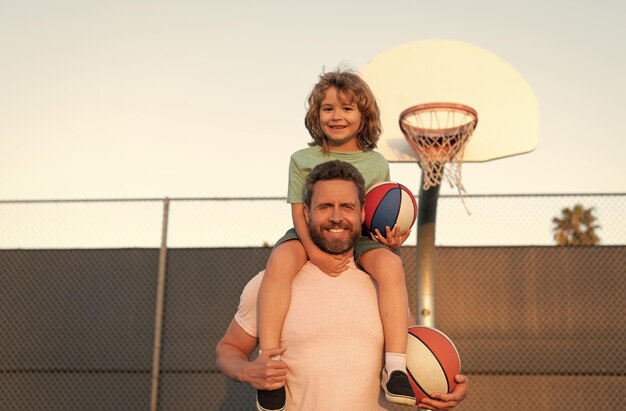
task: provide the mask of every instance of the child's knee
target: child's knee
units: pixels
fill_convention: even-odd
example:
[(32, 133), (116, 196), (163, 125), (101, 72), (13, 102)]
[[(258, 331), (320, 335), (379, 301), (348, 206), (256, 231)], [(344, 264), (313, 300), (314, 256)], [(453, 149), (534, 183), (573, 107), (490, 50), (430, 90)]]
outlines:
[(403, 266), (402, 261), (399, 255), (392, 251), (386, 248), (382, 248), (380, 253), (380, 257), (386, 265), (391, 265), (395, 267), (398, 267), (403, 270)]
[(402, 267), (402, 261), (400, 257), (394, 252), (387, 248), (377, 248), (366, 252), (361, 256), (361, 260), (368, 263), (369, 265), (380, 266), (384, 267), (389, 266), (397, 267), (398, 266)]
[(401, 258), (397, 254), (390, 250), (385, 248), (381, 248), (365, 252), (359, 261), (363, 268), (379, 282), (387, 282), (400, 281), (404, 282), (405, 278), (404, 270)]
[(281, 244), (273, 250), (267, 264), (265, 276), (271, 280), (276, 278), (283, 279), (284, 276), (293, 277), (306, 262), (307, 258), (304, 248), (299, 240), (290, 240)]

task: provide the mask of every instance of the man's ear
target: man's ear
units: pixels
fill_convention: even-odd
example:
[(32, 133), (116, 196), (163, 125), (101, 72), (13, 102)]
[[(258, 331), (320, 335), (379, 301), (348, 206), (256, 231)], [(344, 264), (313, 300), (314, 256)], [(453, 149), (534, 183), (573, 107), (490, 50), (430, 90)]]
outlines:
[(310, 223), (309, 212), (308, 208), (305, 203), (304, 205), (303, 203), (303, 212), (305, 220), (305, 221), (308, 225)]
[(361, 223), (363, 224), (365, 221), (365, 208), (364, 204), (361, 208)]

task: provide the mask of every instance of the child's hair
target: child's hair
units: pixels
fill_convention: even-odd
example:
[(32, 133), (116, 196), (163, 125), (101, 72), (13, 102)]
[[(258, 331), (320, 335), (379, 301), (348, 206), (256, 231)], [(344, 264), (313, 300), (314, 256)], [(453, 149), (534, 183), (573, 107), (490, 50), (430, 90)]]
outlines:
[(319, 145), (327, 152), (327, 142), (319, 121), (319, 114), (321, 103), (328, 89), (334, 87), (338, 93), (344, 94), (351, 99), (361, 113), (361, 122), (357, 136), (358, 147), (362, 150), (376, 148), (382, 129), (380, 119), (380, 112), (374, 96), (366, 82), (355, 73), (347, 69), (340, 69), (336, 71), (323, 73), (308, 97), (308, 109), (305, 118), (305, 125), (313, 139), (308, 145), (313, 146)]

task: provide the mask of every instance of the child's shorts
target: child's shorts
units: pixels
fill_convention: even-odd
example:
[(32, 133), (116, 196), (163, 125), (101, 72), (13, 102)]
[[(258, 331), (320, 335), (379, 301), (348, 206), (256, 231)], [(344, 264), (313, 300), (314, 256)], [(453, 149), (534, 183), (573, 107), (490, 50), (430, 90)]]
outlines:
[[(365, 253), (374, 249), (385, 248), (397, 254), (397, 251), (381, 243), (377, 242), (373, 240), (369, 237), (362, 234), (356, 241), (354, 247), (354, 259), (357, 264), (361, 256)], [(299, 240), (299, 238), (295, 228), (291, 228), (291, 229), (287, 231), (283, 237), (277, 241), (273, 248), (274, 249), (283, 243), (287, 241), (294, 240)]]

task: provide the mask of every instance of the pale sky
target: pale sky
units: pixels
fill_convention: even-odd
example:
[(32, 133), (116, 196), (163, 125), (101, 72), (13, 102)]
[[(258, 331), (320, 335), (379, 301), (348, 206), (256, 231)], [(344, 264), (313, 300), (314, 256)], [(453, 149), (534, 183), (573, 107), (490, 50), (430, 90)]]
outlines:
[[(528, 154), (482, 163), (465, 164), (462, 172), (468, 194), (531, 193), (583, 193), (626, 192), (626, 139), (622, 130), (626, 95), (626, 4), (622, 1), (437, 1), (242, 1), (231, 2), (154, 0), (94, 1), (90, 0), (0, 1), (0, 200), (165, 197), (286, 196), (288, 159), (292, 152), (305, 147), (310, 138), (303, 124), (305, 99), (323, 68), (332, 69), (343, 61), (357, 70), (384, 50), (412, 41), (437, 38), (465, 41), (497, 54), (518, 70), (534, 89), (539, 103), (540, 147)], [(418, 191), (420, 171), (417, 164), (391, 164), (392, 178)]]

